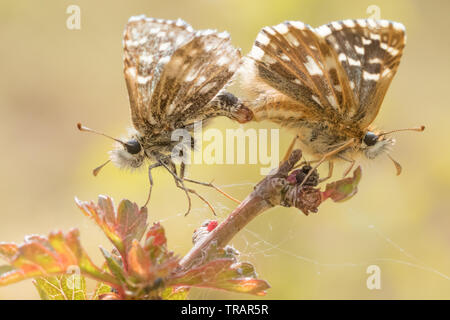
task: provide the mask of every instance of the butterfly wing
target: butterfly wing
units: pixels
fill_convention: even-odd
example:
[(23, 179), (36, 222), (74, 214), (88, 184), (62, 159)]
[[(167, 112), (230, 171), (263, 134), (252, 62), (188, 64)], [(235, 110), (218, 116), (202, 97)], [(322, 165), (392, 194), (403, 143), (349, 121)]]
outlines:
[(124, 43), (125, 76), (129, 94), (133, 124), (139, 130), (144, 130), (149, 124), (153, 126), (169, 122), (173, 123), (181, 119), (185, 121), (212, 100), (225, 85), (235, 72), (239, 64), (240, 54), (231, 44), (228, 33), (218, 33), (211, 30), (195, 31), (188, 24), (181, 20), (176, 21), (148, 18), (144, 16), (132, 17), (125, 28)]
[(264, 100), (263, 102), (257, 101), (254, 111), (256, 118), (283, 119), (294, 126), (300, 119), (318, 120), (331, 116), (335, 117), (344, 113), (347, 106), (355, 103), (347, 79), (339, 76), (345, 73), (342, 66), (337, 62), (336, 55), (315, 30), (308, 25), (297, 21), (288, 21), (275, 26), (263, 28), (257, 37), (254, 45), (248, 57), (247, 71), (243, 73), (244, 86), (255, 88), (259, 94), (259, 100)]
[(353, 91), (355, 103), (348, 111), (347, 117), (351, 118), (352, 122), (357, 123), (361, 129), (365, 129), (376, 117), (387, 90), (393, 78), (397, 71), (406, 41), (405, 27), (400, 23), (384, 20), (359, 20), (347, 20), (335, 22), (317, 28), (317, 33), (323, 37), (327, 43), (336, 53), (339, 62), (346, 73), (341, 77), (346, 76)]
[(296, 21), (288, 21), (273, 27), (266, 27), (261, 30), (248, 57), (247, 69), (243, 78), (245, 86), (253, 88), (259, 95), (253, 110), (256, 120), (269, 119), (295, 127), (314, 121), (332, 121), (365, 129), (375, 118), (388, 87), (398, 67), (406, 37), (404, 27), (399, 23), (382, 20), (346, 20), (328, 24), (315, 29), (306, 24)]
[(135, 127), (140, 131), (145, 129), (148, 124), (154, 125), (157, 124), (162, 115), (150, 105), (155, 85), (160, 81), (163, 65), (168, 62), (175, 49), (190, 41), (194, 37), (195, 32), (190, 25), (180, 19), (176, 21), (150, 18), (143, 16), (130, 17), (130, 19), (125, 27), (123, 44), (124, 46), (124, 73), (129, 95), (132, 121)]
[(232, 77), (239, 66), (240, 58), (240, 52), (232, 46), (229, 35), (225, 32), (219, 33), (211, 30), (198, 31), (190, 41), (175, 50), (169, 61), (164, 67), (160, 79), (153, 92), (151, 105), (167, 118), (173, 121), (190, 121), (203, 119), (208, 111), (208, 104), (224, 87)]

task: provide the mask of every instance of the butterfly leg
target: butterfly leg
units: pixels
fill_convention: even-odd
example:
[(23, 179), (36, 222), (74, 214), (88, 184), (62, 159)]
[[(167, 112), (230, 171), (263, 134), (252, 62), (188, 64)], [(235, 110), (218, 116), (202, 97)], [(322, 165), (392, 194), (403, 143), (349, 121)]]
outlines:
[(306, 161), (307, 160), (303, 161), (293, 167), (293, 169), (296, 169), (304, 166), (305, 165), (309, 165), (317, 162), (320, 160), (316, 160)]
[(188, 200), (188, 209), (186, 213), (185, 212), (185, 217), (190, 212), (192, 204), (191, 198), (189, 195), (189, 190), (185, 187), (182, 175), (184, 175), (184, 169), (180, 174), (181, 177), (179, 177), (177, 171), (176, 167), (174, 163), (170, 161), (169, 164), (170, 167), (166, 167), (166, 168), (173, 176), (175, 181), (176, 186), (184, 191)]
[[(214, 215), (214, 216), (218, 216), (217, 215), (214, 208), (209, 201), (199, 194), (198, 195), (197, 191), (193, 189), (187, 188), (188, 191), (194, 194), (206, 204), (210, 209)], [(189, 213), (184, 214), (186, 215)]]
[(352, 139), (350, 140), (339, 147), (325, 154), (309, 172), (305, 177), (302, 182), (301, 181), (300, 187), (304, 184), (314, 171), (325, 161), (330, 157), (336, 154), (354, 144), (355, 140), (356, 139)]
[(354, 166), (354, 165), (356, 161), (352, 159), (349, 159), (343, 156), (340, 156), (338, 157), (348, 162), (350, 162), (350, 164), (348, 168), (344, 171), (343, 177), (346, 177)]
[(150, 185), (148, 196), (146, 201), (143, 207), (146, 207), (150, 200), (153, 186), (154, 184), (151, 172), (151, 170), (157, 167), (159, 167), (162, 165), (158, 162), (155, 163), (149, 166), (148, 173), (148, 174)]
[(326, 177), (319, 179), (319, 183), (320, 183), (327, 180), (331, 178), (333, 173), (334, 164), (335, 163), (331, 160), (328, 161), (329, 166), (328, 175)]
[[(184, 177), (186, 165), (182, 162), (180, 166), (180, 179), (183, 181), (185, 181), (197, 183), (203, 184), (202, 183), (194, 180), (188, 179)], [(190, 189), (188, 188), (187, 190), (192, 193), (194, 193), (198, 197), (204, 202), (205, 202), (212, 211), (215, 216), (216, 214), (214, 208), (210, 203), (209, 201), (208, 201), (194, 190), (195, 189)], [(216, 188), (211, 183), (210, 185), (214, 188)], [(221, 191), (221, 190), (217, 188), (217, 190)]]
[(242, 202), (233, 197), (227, 193), (211, 183), (209, 183), (198, 181), (186, 178), (184, 178), (184, 182), (185, 181), (201, 185), (213, 188), (214, 189), (229, 199), (239, 204)]
[(297, 134), (293, 139), (289, 146), (287, 151), (284, 156), (282, 162), (284, 162), (288, 160), (292, 152), (299, 137)]
[[(214, 189), (229, 199), (239, 204), (242, 203), (216, 186), (211, 183), (213, 182), (208, 183), (195, 180), (182, 177), (184, 178), (181, 178), (185, 181), (192, 183), (198, 184), (203, 186), (210, 187)], [(184, 172), (184, 170), (185, 166), (183, 162), (181, 165), (181, 171)]]
[[(174, 178), (176, 182), (177, 187), (185, 191), (186, 195), (187, 194), (189, 202), (189, 206), (188, 210), (185, 214), (185, 216), (190, 213), (191, 207), (191, 200), (189, 196), (188, 196), (188, 192), (194, 194), (204, 202), (210, 208), (214, 215), (216, 215), (216, 213), (213, 206), (203, 197), (199, 194), (193, 189), (192, 189), (185, 187), (184, 183), (184, 179), (179, 177), (176, 173), (176, 168), (175, 171), (168, 166), (168, 165), (163, 162), (161, 162), (164, 167), (171, 173)], [(174, 166), (173, 162), (170, 164)]]

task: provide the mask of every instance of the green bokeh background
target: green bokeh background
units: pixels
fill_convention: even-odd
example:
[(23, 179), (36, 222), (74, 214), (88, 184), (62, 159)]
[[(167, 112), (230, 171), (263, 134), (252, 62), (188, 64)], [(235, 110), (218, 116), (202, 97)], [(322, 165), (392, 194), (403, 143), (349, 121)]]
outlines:
[[(26, 234), (47, 234), (52, 230), (79, 227), (82, 242), (97, 264), (102, 261), (98, 246), (110, 247), (99, 229), (75, 207), (74, 195), (84, 200), (96, 199), (98, 194), (109, 194), (117, 200), (128, 198), (140, 203), (145, 200), (148, 184), (146, 170), (130, 173), (109, 166), (95, 179), (90, 170), (105, 160), (112, 143), (108, 140), (79, 133), (74, 126), (79, 121), (115, 136), (121, 135), (130, 124), (127, 93), (122, 71), (122, 30), (129, 17), (138, 14), (167, 19), (183, 18), (196, 29), (211, 28), (230, 31), (234, 44), (247, 54), (258, 32), (264, 26), (277, 24), (285, 20), (298, 20), (317, 26), (334, 20), (369, 17), (368, 6), (377, 5), (382, 18), (403, 22), (407, 29), (408, 42), (398, 74), (392, 84), (376, 122), (383, 130), (424, 124), (428, 129), (422, 134), (399, 133), (393, 155), (403, 166), (404, 173), (397, 178), (392, 163), (385, 157), (363, 165), (363, 177), (358, 194), (348, 202), (337, 204), (331, 202), (322, 204), (319, 214), (306, 217), (295, 209), (275, 208), (256, 219), (233, 240), (233, 244), (242, 254), (242, 259), (253, 262), (261, 278), (266, 279), (272, 287), (263, 299), (450, 299), (450, 214), (449, 83), (449, 1), (267, 1), (263, 0), (127, 1), (86, 0), (22, 1), (5, 0), (0, 3), (0, 107), (2, 156), (0, 160), (0, 240), (21, 242)], [(162, 221), (168, 236), (170, 248), (181, 255), (190, 249), (192, 231), (212, 215), (203, 203), (194, 198), (194, 210), (185, 218), (186, 201), (184, 193), (175, 187), (170, 176), (161, 169), (153, 174), (156, 184), (149, 210), (151, 221)], [(203, 182), (211, 179), (241, 200), (252, 190), (252, 185), (261, 179), (258, 165), (193, 165), (190, 175)], [(37, 299), (38, 295), (30, 280), (0, 288), (0, 299)], [(215, 204), (221, 220), (234, 208), (234, 204), (213, 191), (199, 187), (204, 195)], [(252, 296), (209, 290), (193, 290), (190, 297), (197, 299), (240, 299)], [(71, 31), (66, 28), (66, 9), (71, 3), (81, 7), (81, 30)], [(381, 290), (368, 290), (366, 268), (377, 264), (381, 270)], [(212, 126), (222, 129), (239, 127), (227, 119), (216, 119)], [(293, 135), (281, 130), (280, 154), (285, 151)], [(277, 128), (269, 123), (245, 124), (245, 128)]]

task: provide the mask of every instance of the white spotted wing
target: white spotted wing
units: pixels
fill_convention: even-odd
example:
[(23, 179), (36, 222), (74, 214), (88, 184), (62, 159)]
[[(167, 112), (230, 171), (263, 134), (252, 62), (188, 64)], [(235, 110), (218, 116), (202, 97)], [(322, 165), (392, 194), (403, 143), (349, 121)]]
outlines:
[(176, 123), (184, 123), (201, 118), (203, 110), (231, 78), (239, 66), (240, 52), (232, 46), (229, 35), (225, 32), (221, 33), (211, 30), (195, 31), (192, 27), (182, 20), (177, 21), (149, 18), (139, 16), (131, 18), (126, 26), (124, 34), (124, 71), (129, 94), (133, 125), (140, 131), (144, 131), (149, 125), (164, 126)]
[(288, 21), (272, 27), (266, 27), (261, 30), (248, 57), (250, 72), (243, 78), (247, 86), (254, 86), (258, 91), (258, 85), (262, 85), (259, 91), (260, 99), (272, 94), (267, 88), (274, 88), (278, 94), (278, 99), (284, 99), (283, 103), (278, 104), (273, 102), (259, 105), (253, 109), (256, 119), (275, 118), (294, 127), (300, 120), (317, 121), (334, 119), (339, 121), (357, 123), (360, 128), (364, 128), (372, 122), (376, 115), (390, 83), (398, 67), (406, 39), (404, 27), (399, 23), (382, 20), (345, 20), (328, 24), (315, 29), (306, 24), (296, 21)]

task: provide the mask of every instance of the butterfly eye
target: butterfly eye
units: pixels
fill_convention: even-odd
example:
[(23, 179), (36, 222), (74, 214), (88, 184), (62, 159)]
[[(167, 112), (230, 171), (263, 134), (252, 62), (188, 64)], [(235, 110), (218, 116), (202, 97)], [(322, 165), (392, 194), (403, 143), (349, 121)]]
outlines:
[(140, 152), (141, 150), (141, 146), (137, 140), (136, 139), (132, 139), (126, 142), (125, 146), (127, 150), (130, 154), (136, 154)]
[(363, 141), (367, 146), (371, 146), (375, 145), (379, 138), (379, 136), (372, 132), (368, 131), (364, 137)]

